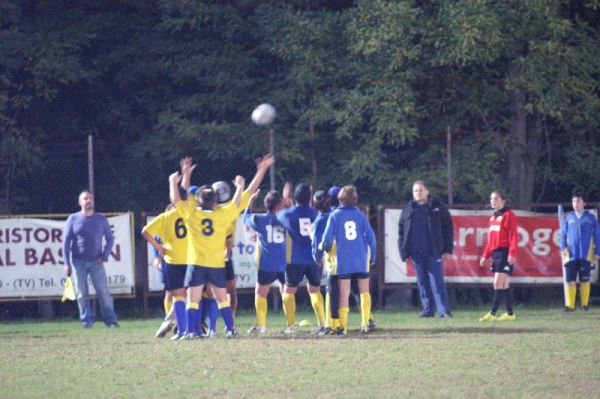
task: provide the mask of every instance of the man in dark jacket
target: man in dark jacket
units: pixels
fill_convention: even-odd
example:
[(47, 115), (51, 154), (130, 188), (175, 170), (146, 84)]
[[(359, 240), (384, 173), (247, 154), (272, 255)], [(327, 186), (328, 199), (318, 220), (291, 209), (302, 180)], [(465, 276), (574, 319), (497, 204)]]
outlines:
[(431, 305), (434, 301), (440, 317), (452, 317), (443, 272), (443, 259), (452, 254), (453, 248), (453, 225), (450, 214), (446, 206), (438, 200), (429, 198), (429, 192), (425, 183), (419, 180), (413, 184), (413, 200), (406, 205), (400, 217), (398, 242), (400, 254), (403, 261), (411, 258), (416, 273), (420, 299), (423, 309), (419, 317), (434, 317), (434, 311)]

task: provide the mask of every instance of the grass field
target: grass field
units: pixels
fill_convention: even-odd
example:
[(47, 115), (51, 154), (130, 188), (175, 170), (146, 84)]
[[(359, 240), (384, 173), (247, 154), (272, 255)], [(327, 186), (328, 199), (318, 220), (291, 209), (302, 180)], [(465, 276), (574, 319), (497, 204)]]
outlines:
[[(293, 337), (282, 336), (283, 317), (269, 314), (269, 331), (265, 337), (249, 337), (243, 332), (255, 322), (252, 314), (238, 315), (239, 339), (221, 338), (179, 342), (153, 338), (160, 320), (122, 320), (120, 330), (109, 329), (98, 323), (91, 329), (81, 329), (76, 321), (40, 322), (20, 322), (0, 324), (0, 398), (152, 398), (161, 397), (180, 398), (195, 397), (242, 398), (302, 397), (317, 398), (372, 397), (491, 397), (505, 398), (524, 397), (600, 397), (600, 353), (600, 311), (565, 313), (558, 309), (519, 308), (516, 322), (477, 323), (477, 319), (486, 309), (457, 311), (453, 319), (419, 319), (415, 311), (375, 312), (378, 329), (367, 337), (354, 330), (345, 337), (318, 337), (311, 334), (314, 328), (306, 327)], [(304, 313), (298, 317), (313, 321), (312, 314)], [(359, 315), (352, 313), (350, 322), (356, 325)]]

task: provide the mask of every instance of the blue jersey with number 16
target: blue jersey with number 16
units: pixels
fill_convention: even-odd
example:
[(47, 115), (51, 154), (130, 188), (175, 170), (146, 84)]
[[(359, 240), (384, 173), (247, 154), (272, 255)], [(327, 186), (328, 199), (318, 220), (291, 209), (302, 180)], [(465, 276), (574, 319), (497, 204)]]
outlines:
[(256, 231), (259, 241), (257, 244), (257, 265), (260, 270), (272, 272), (284, 272), (286, 265), (286, 233), (284, 228), (273, 213), (266, 213), (256, 214), (246, 209), (243, 215), (243, 220), (245, 225), (250, 227)]

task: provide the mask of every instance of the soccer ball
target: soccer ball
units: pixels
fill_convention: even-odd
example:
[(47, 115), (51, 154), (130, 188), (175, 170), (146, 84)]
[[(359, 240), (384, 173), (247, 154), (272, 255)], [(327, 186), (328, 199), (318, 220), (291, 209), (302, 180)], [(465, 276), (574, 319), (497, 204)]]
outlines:
[(271, 105), (267, 103), (263, 103), (256, 107), (251, 114), (251, 118), (253, 122), (257, 125), (262, 126), (266, 126), (272, 123), (276, 116), (276, 112), (275, 108)]

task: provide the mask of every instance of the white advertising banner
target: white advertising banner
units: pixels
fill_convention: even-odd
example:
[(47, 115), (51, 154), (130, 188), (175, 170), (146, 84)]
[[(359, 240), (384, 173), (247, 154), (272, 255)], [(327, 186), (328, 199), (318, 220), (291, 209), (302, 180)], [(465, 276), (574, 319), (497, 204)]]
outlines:
[[(234, 236), (234, 245), (232, 251), (232, 257), (234, 268), (237, 288), (254, 288), (256, 281), (256, 261), (255, 257), (256, 251), (256, 233), (251, 229), (244, 225), (241, 216), (237, 221)], [(161, 273), (153, 265), (154, 253), (151, 245), (147, 243), (148, 275), (148, 289), (153, 292), (165, 290), (162, 282)], [(154, 216), (148, 216), (147, 223), (150, 223)]]
[[(0, 219), (0, 298), (57, 297), (61, 297), (65, 280), (63, 267), (62, 238), (66, 220), (59, 220), (28, 218), (11, 218), (9, 219)], [(111, 294), (132, 294), (134, 286), (134, 266), (131, 215), (127, 213), (107, 218), (116, 239), (108, 261), (104, 265)], [(93, 287), (90, 282), (90, 293), (95, 294)]]

